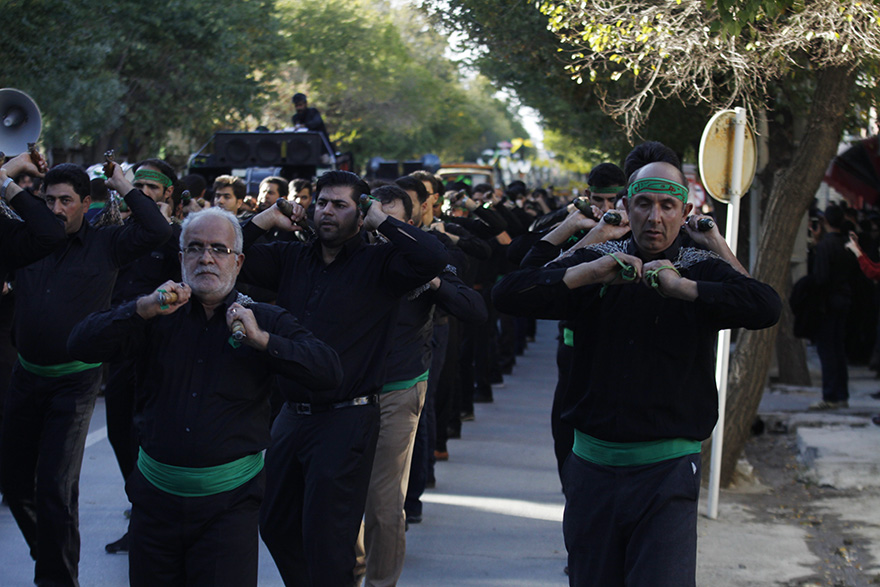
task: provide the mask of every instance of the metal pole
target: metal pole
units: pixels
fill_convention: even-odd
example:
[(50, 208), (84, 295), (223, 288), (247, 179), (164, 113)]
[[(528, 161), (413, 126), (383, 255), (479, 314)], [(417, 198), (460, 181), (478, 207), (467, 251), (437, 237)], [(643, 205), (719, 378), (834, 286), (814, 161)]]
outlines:
[[(708, 518), (717, 519), (725, 415), (730, 346), (730, 330), (719, 331), (716, 362), (716, 383), (718, 390), (719, 411), (717, 424), (713, 433), (712, 440), (708, 503)], [(730, 185), (730, 198), (725, 239), (732, 252), (736, 254), (742, 184), (743, 154), (746, 118), (744, 108), (736, 108), (734, 141)]]

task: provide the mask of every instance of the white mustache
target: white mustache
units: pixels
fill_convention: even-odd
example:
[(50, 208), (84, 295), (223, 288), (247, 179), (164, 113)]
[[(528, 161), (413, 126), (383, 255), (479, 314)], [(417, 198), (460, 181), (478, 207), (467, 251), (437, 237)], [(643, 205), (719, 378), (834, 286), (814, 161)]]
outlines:
[(193, 275), (194, 276), (198, 276), (204, 274), (208, 274), (213, 275), (219, 277), (219, 273), (215, 271), (208, 269), (204, 269), (200, 270), (196, 270)]

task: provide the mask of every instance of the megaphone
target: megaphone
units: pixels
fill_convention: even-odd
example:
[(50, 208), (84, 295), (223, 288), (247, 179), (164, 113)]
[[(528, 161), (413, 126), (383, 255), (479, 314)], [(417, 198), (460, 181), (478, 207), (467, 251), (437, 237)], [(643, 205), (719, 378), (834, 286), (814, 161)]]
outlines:
[(14, 156), (28, 150), (28, 143), (36, 143), (41, 133), (42, 124), (40, 111), (35, 102), (29, 95), (19, 90), (11, 88), (0, 89), (0, 150), (8, 156)]

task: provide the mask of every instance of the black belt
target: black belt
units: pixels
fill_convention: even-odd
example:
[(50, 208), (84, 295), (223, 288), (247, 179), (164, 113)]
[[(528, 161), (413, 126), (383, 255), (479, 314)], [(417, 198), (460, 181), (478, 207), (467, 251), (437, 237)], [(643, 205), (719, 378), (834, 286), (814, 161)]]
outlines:
[(288, 402), (297, 415), (310, 415), (347, 407), (370, 405), (378, 404), (378, 395), (372, 394), (336, 403), (328, 404), (316, 404), (293, 402)]

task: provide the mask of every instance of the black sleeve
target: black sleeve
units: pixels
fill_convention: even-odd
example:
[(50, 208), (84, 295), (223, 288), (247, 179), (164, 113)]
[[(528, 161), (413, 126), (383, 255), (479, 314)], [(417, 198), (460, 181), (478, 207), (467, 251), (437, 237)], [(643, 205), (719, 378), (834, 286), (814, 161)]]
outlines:
[(132, 189), (124, 198), (132, 212), (131, 217), (132, 221), (114, 231), (111, 244), (111, 249), (115, 265), (119, 267), (123, 266), (133, 261), (142, 255), (158, 248), (171, 237), (172, 231), (171, 226), (159, 210), (155, 202), (137, 189)]
[(481, 206), (474, 211), (474, 218), (452, 217), (444, 217), (444, 221), (460, 225), (474, 235), (482, 239), (489, 239), (493, 238), (507, 229), (507, 224), (503, 218), (495, 211)]
[(533, 245), (522, 259), (520, 265), (523, 267), (540, 267), (556, 259), (561, 252), (561, 247), (541, 239), (536, 242)]
[(517, 236), (526, 232), (525, 228), (513, 212), (502, 205), (499, 205), (496, 209), (499, 215), (503, 218), (507, 225), (506, 230), (511, 237)]
[(311, 131), (324, 131), (324, 124), (321, 116), (319, 112), (316, 108), (308, 108), (305, 115), (303, 123), (306, 128)]
[(270, 324), (260, 326), (271, 333), (267, 349), (270, 367), (274, 372), (296, 381), (313, 391), (332, 390), (341, 385), (343, 377), (342, 367), (338, 355), (330, 346), (316, 338), (311, 332), (301, 325), (292, 314), (279, 308), (272, 308)]
[(739, 273), (722, 259), (698, 264), (691, 268), (691, 278), (697, 283), (698, 297), (695, 302), (706, 320), (710, 321), (717, 329), (739, 328), (758, 329), (770, 327), (777, 323), (781, 312), (782, 303), (778, 294), (771, 286)]
[(441, 273), (449, 262), (447, 250), (437, 238), (421, 230), (388, 216), (377, 229), (392, 242), (392, 248), (384, 264), (382, 273), (386, 284), (398, 295), (402, 295), (416, 287), (423, 285)]
[(280, 241), (256, 244), (258, 239), (267, 233), (249, 220), (242, 228), (244, 243), (245, 261), (239, 276), (241, 282), (278, 292), (285, 255), (289, 254), (289, 247), (296, 247), (303, 246), (297, 241)]
[(458, 237), (459, 241), (456, 246), (467, 255), (482, 261), (488, 260), (491, 256), (492, 250), (489, 244), (484, 240), (473, 235), (461, 225), (449, 222), (451, 223), (446, 223), (446, 231)]
[(568, 215), (568, 211), (566, 207), (560, 209), (544, 215), (534, 220), (528, 230), (532, 232), (540, 232), (552, 228), (557, 224), (561, 223)]
[(601, 255), (593, 251), (580, 249), (570, 256), (554, 262), (547, 266), (527, 266), (506, 275), (497, 283), (492, 292), (492, 301), (500, 312), (515, 315), (547, 319), (569, 319), (574, 315), (585, 297), (597, 295), (602, 286), (590, 285), (571, 290), (563, 281), (567, 268), (573, 266), (594, 260)]
[(537, 232), (528, 232), (513, 239), (507, 249), (506, 254), (509, 261), (517, 266), (523, 265), (523, 261), (534, 246), (544, 235)]
[(11, 199), (11, 205), (25, 222), (20, 222), (0, 215), (0, 265), (6, 269), (12, 269), (30, 264), (46, 256), (65, 241), (66, 237), (64, 225), (50, 210), (45, 202), (27, 191), (21, 191)]
[(455, 275), (449, 272), (444, 272), (440, 277), (441, 281), (440, 286), (434, 293), (435, 303), (447, 312), (466, 323), (482, 323), (486, 321), (488, 316), (485, 302), (480, 294), (466, 285)]
[(147, 322), (136, 311), (137, 300), (133, 300), (114, 308), (91, 314), (74, 327), (67, 341), (68, 352), (74, 359), (88, 363), (95, 363), (108, 361), (117, 362), (137, 355), (145, 347)]
[(481, 224), (488, 227), (480, 233), (470, 229), (474, 234), (483, 238), (490, 238), (496, 236), (509, 228), (505, 218), (493, 209), (480, 206), (473, 212), (477, 219), (477, 226)]

